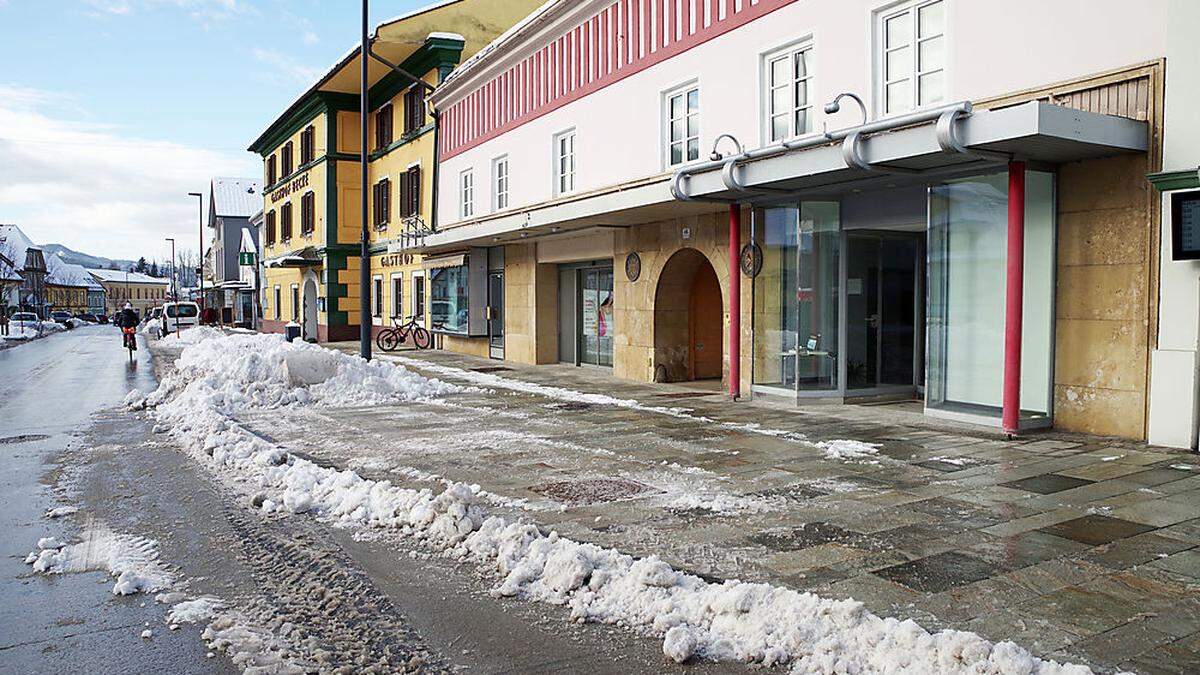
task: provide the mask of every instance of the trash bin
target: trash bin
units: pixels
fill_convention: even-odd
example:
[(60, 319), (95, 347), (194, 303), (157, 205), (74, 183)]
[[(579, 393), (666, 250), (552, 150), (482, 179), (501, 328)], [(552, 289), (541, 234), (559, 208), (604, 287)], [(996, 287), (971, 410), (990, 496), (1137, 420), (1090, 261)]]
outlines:
[(301, 337), (301, 329), (300, 325), (294, 322), (289, 322), (285, 327), (285, 337), (287, 341), (292, 342)]

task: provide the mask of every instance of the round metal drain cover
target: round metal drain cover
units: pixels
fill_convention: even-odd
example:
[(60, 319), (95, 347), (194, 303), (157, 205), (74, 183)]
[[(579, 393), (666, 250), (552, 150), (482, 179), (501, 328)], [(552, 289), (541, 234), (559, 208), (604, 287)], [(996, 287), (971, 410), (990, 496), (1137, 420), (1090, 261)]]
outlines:
[(9, 444), (13, 444), (30, 442), (42, 440), (49, 438), (49, 436), (44, 434), (25, 434), (0, 438), (0, 445)]

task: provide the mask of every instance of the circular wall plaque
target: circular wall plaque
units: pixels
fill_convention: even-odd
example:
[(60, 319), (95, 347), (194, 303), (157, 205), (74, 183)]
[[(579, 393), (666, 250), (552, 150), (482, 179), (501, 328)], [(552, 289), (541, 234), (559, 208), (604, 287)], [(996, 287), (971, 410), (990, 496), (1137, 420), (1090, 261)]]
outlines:
[(744, 245), (740, 253), (740, 267), (743, 273), (747, 276), (753, 278), (757, 276), (761, 270), (763, 263), (763, 256), (761, 248), (755, 243)]
[(635, 252), (630, 252), (625, 261), (625, 270), (627, 278), (630, 282), (634, 282), (640, 277), (641, 269), (641, 263), (640, 256)]

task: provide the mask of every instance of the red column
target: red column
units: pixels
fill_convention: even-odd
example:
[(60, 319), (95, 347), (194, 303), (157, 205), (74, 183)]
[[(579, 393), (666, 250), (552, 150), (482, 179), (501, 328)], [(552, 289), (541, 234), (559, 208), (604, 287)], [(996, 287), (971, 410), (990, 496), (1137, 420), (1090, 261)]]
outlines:
[(1019, 431), (1023, 300), (1024, 235), (1025, 223), (1025, 162), (1012, 160), (1009, 165), (1007, 251), (1006, 296), (1002, 425), (1006, 433), (1015, 434)]
[(740, 252), (741, 209), (739, 203), (730, 204), (729, 215), (729, 263), (730, 279), (729, 288), (730, 296), (729, 353), (730, 357), (729, 376), (729, 395), (736, 400), (740, 395), (740, 270), (739, 264)]

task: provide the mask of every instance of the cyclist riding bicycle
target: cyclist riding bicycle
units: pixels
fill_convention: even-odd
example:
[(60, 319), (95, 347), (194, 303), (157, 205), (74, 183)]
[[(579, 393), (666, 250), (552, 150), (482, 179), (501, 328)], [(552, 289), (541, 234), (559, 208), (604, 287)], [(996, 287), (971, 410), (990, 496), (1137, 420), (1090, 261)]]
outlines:
[(115, 323), (122, 330), (123, 336), (123, 346), (132, 350), (136, 350), (136, 338), (135, 333), (139, 320), (136, 313), (132, 308), (132, 304), (127, 302), (115, 318)]

